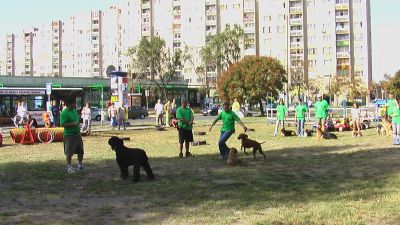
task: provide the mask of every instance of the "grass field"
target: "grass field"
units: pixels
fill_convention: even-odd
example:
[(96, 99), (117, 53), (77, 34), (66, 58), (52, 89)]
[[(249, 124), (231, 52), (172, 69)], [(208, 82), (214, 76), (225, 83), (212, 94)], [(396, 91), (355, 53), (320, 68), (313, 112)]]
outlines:
[[(352, 138), (349, 132), (337, 133), (339, 139), (327, 141), (314, 138), (272, 137), (273, 126), (268, 126), (259, 118), (246, 118), (245, 123), (255, 132), (248, 132), (251, 139), (268, 142), (263, 145), (268, 161), (258, 157), (256, 161), (240, 152), (240, 156), (246, 165), (233, 167), (219, 158), (217, 142), (219, 135), (219, 126), (205, 136), (195, 136), (195, 140), (206, 140), (208, 144), (201, 146), (191, 146), (192, 158), (178, 158), (177, 130), (160, 131), (150, 130), (100, 133), (84, 138), (85, 152), (85, 170), (71, 175), (66, 173), (62, 143), (38, 144), (32, 146), (12, 145), (9, 139), (5, 140), (7, 146), (0, 148), (0, 224), (207, 224), (400, 224), (400, 149), (393, 146), (391, 138), (377, 137), (373, 128), (364, 132), (364, 137)], [(113, 134), (130, 137), (132, 141), (126, 141), (126, 146), (143, 148), (147, 151), (153, 171), (157, 177), (156, 181), (148, 181), (143, 175), (140, 183), (120, 179), (114, 153), (107, 144), (108, 137)], [(236, 137), (243, 130), (239, 126), (236, 132), (227, 145), (240, 148), (240, 144)], [(206, 131), (208, 127), (198, 126), (193, 131)]]

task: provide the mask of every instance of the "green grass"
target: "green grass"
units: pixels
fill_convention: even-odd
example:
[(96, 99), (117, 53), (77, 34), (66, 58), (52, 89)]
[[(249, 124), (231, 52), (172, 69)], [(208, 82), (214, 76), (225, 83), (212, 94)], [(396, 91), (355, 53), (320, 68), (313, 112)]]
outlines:
[[(264, 161), (259, 154), (256, 160), (240, 152), (240, 157), (246, 165), (232, 167), (218, 157), (217, 141), (219, 136), (219, 126), (205, 136), (194, 136), (198, 140), (206, 140), (208, 144), (204, 146), (191, 146), (193, 158), (178, 159), (177, 131), (172, 128), (162, 132), (150, 130), (104, 133), (89, 137), (84, 137), (86, 170), (72, 175), (66, 174), (62, 143), (38, 144), (31, 146), (13, 145), (6, 139), (6, 146), (0, 149), (0, 224), (138, 224), (400, 224), (400, 149), (393, 146), (390, 138), (376, 137), (374, 129), (366, 130), (362, 138), (351, 138), (349, 132), (337, 133), (339, 140), (318, 140), (314, 138), (272, 137), (272, 126), (265, 126), (265, 118), (246, 118), (245, 122), (250, 128), (255, 128), (255, 132), (248, 132), (251, 139), (268, 142), (263, 145), (268, 160)], [(107, 146), (108, 135), (130, 136), (131, 141), (126, 141), (127, 146), (144, 148), (147, 152), (153, 170), (157, 181), (148, 181), (142, 171), (142, 182), (134, 183), (129, 180), (120, 180), (114, 152)], [(239, 148), (240, 144), (236, 137), (242, 130), (238, 127), (237, 133), (228, 141), (228, 145)], [(200, 122), (194, 131), (207, 131), (206, 122)]]

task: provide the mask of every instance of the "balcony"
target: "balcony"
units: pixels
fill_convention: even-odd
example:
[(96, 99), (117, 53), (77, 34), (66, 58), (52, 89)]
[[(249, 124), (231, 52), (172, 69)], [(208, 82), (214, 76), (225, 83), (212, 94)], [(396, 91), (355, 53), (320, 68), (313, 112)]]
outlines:
[(336, 16), (336, 22), (349, 22), (349, 16), (347, 15), (345, 16)]
[(256, 55), (256, 50), (255, 46), (251, 45), (252, 46), (247, 46), (247, 49), (244, 50), (244, 55)]
[(291, 42), (290, 45), (292, 49), (298, 49), (303, 48), (303, 46), (304, 44), (300, 42)]
[(348, 10), (349, 9), (349, 5), (347, 4), (336, 4), (335, 9), (338, 10)]
[(142, 9), (150, 9), (151, 7), (150, 2), (144, 2), (146, 3), (142, 3)]
[(215, 19), (213, 20), (206, 20), (206, 24), (205, 22), (206, 26), (216, 26), (217, 24), (217, 20)]
[(302, 25), (303, 23), (303, 19), (301, 18), (296, 18), (294, 19), (290, 19), (290, 25)]
[(348, 52), (337, 52), (337, 58), (349, 58), (350, 56)]
[(141, 35), (146, 37), (150, 36), (150, 30), (142, 30), (141, 33)]
[(341, 41), (337, 41), (337, 46), (341, 47), (344, 46), (349, 46), (350, 45), (350, 41), (348, 40), (339, 40)]
[(205, 5), (216, 5), (217, 4), (217, 0), (206, 0), (205, 3)]
[(206, 33), (207, 37), (209, 35), (213, 35), (217, 34), (217, 29), (215, 28), (213, 29), (207, 30)]
[(291, 7), (289, 11), (290, 11), (291, 14), (302, 14), (303, 12), (303, 11), (302, 7)]
[(179, 0), (173, 0), (172, 4), (174, 5), (172, 6), (180, 6), (181, 5), (181, 1)]
[(151, 14), (150, 12), (145, 12), (147, 13), (143, 13), (141, 14), (142, 18), (150, 18)]
[(340, 28), (336, 28), (336, 33), (339, 34), (349, 34), (349, 28), (345, 27), (338, 27)]
[(206, 10), (205, 14), (206, 12), (206, 16), (215, 16), (217, 13), (216, 9), (208, 9), (210, 10)]
[(255, 27), (245, 27), (244, 29), (244, 33), (250, 34), (248, 33), (253, 34), (255, 33)]
[(290, 35), (293, 36), (303, 36), (303, 31), (301, 30), (292, 30), (294, 31), (290, 31)]

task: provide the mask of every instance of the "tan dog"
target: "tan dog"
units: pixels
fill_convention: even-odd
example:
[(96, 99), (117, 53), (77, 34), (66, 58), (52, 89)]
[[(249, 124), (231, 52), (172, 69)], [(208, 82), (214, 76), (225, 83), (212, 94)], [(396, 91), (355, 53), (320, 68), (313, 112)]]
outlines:
[(322, 131), (321, 127), (318, 127), (316, 131), (316, 136), (317, 138), (330, 139), (337, 139), (337, 136), (335, 134), (328, 132), (326, 132)]
[(386, 137), (393, 136), (393, 131), (392, 124), (388, 119), (387, 117), (382, 117), (382, 126), (380, 130), (380, 134), (383, 136), (385, 132)]
[(281, 128), (280, 133), (281, 131), (281, 136), (285, 137), (288, 136), (296, 136), (296, 132), (291, 130), (286, 130), (285, 128)]
[(262, 154), (265, 160), (266, 160), (266, 157), (262, 150), (261, 144), (266, 143), (264, 142), (260, 143), (254, 140), (249, 139), (247, 134), (242, 133), (236, 138), (239, 140), (241, 140), (241, 149), (243, 148), (245, 154), (247, 154), (246, 149), (247, 148), (253, 148), (253, 153), (254, 159), (256, 158), (255, 153), (256, 155), (257, 149), (261, 155)]
[(235, 166), (236, 165), (241, 161), (238, 158), (238, 150), (235, 148), (230, 148), (230, 149), (227, 161), (229, 165)]

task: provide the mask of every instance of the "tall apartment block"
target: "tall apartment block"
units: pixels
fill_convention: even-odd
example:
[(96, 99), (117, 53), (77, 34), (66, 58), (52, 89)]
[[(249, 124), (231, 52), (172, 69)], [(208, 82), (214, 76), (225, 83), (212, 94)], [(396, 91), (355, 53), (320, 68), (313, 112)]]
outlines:
[[(289, 72), (289, 84), (293, 81), (292, 70), (303, 64), (302, 72), (305, 79), (316, 77), (326, 77), (328, 81), (332, 76), (344, 76), (359, 77), (368, 85), (372, 83), (371, 56), (371, 39), (370, 0), (161, 0), (122, 0), (118, 4), (103, 11), (93, 11), (72, 16), (64, 21), (54, 21), (44, 26), (40, 26), (17, 34), (7, 35), (5, 42), (6, 53), (1, 56), (5, 73), (16, 75), (87, 77), (106, 77), (106, 68), (111, 65), (129, 70), (130, 59), (125, 54), (129, 48), (138, 44), (141, 39), (159, 36), (165, 40), (168, 48), (174, 51), (188, 47), (194, 63), (185, 63), (184, 68), (177, 72), (177, 77), (192, 84), (204, 82), (195, 74), (195, 67), (201, 63), (200, 50), (206, 43), (206, 37), (223, 31), (226, 25), (238, 24), (243, 28), (242, 55), (272, 56), (278, 58)], [(206, 78), (208, 82), (216, 83), (217, 71), (209, 70)], [(50, 46), (46, 43), (51, 43), (49, 53), (45, 53)], [(46, 38), (47, 32), (51, 36)]]

